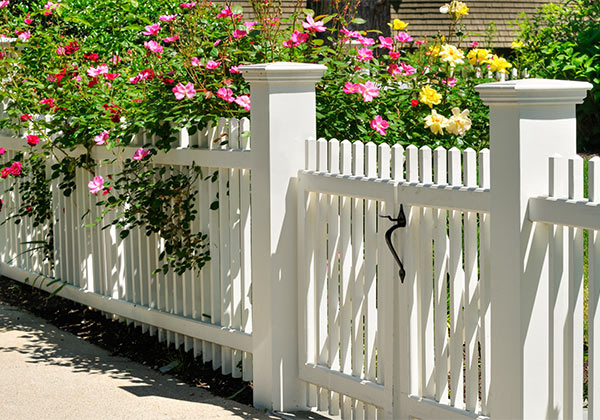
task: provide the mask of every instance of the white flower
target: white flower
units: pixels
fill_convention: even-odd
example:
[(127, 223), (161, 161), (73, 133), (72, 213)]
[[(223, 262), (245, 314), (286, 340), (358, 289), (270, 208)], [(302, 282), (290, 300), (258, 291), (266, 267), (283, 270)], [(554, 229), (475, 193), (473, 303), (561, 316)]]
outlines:
[(440, 12), (440, 13), (444, 14), (448, 14), (449, 12), (449, 6), (447, 3), (439, 8)]

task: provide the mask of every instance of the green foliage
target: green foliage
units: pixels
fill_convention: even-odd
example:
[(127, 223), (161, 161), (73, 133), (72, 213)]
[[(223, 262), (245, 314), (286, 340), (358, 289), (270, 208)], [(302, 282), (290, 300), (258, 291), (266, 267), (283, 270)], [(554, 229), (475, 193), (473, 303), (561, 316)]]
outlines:
[(545, 78), (588, 81), (595, 85), (583, 104), (578, 107), (578, 149), (587, 152), (600, 152), (600, 2), (593, 0), (570, 0), (563, 4), (547, 4), (535, 15), (531, 19), (526, 18), (519, 22), (520, 31), (519, 38), (523, 43), (522, 47), (516, 50), (517, 59), (521, 66), (529, 69), (532, 76)]
[[(11, 174), (9, 161), (2, 176), (23, 194), (34, 212), (14, 211), (18, 217), (30, 215), (46, 225), (50, 222), (49, 184), (52, 179), (67, 197), (75, 191), (75, 171), (80, 167), (95, 177), (89, 191), (103, 197), (99, 204), (104, 215), (111, 214), (111, 221), (101, 223), (116, 225), (124, 238), (136, 227), (158, 235), (165, 245), (162, 270), (174, 269), (178, 273), (203, 266), (208, 259), (205, 233), (191, 231), (195, 217), (194, 202), (207, 203), (214, 212), (220, 204), (214, 198), (198, 197), (196, 179), (216, 181), (214, 174), (202, 174), (197, 167), (186, 171), (152, 166), (153, 156), (170, 151), (184, 126), (192, 134), (221, 117), (249, 117), (249, 87), (237, 67), (246, 64), (283, 60), (327, 64), (327, 71), (317, 89), (317, 127), (319, 136), (351, 140), (481, 149), (487, 146), (488, 115), (473, 86), (488, 81), (476, 76), (491, 71), (504, 71), (511, 65), (490, 51), (472, 47), (468, 54), (463, 50), (464, 28), (460, 21), (469, 8), (456, 0), (448, 4), (449, 30), (445, 37), (413, 41), (403, 22), (395, 21), (391, 25), (394, 38), (382, 38), (372, 31), (349, 31), (350, 23), (359, 23), (347, 10), (327, 16), (315, 16), (312, 11), (299, 9), (288, 18), (282, 19), (280, 3), (250, 0), (257, 20), (245, 22), (239, 7), (216, 6), (206, 0), (187, 3), (171, 0), (144, 2), (137, 0), (65, 0), (58, 4), (48, 0), (12, 1), (0, 9), (0, 34), (15, 34), (16, 40), (0, 43), (0, 100), (7, 102), (6, 117), (0, 121), (0, 128), (42, 139), (41, 144), (28, 146), (14, 161), (23, 161), (23, 173)], [(156, 140), (140, 149), (144, 156), (122, 158), (121, 152), (140, 131)], [(95, 147), (113, 151), (116, 159), (101, 163), (92, 158)], [(100, 166), (109, 163), (113, 171), (107, 179), (96, 176)]]

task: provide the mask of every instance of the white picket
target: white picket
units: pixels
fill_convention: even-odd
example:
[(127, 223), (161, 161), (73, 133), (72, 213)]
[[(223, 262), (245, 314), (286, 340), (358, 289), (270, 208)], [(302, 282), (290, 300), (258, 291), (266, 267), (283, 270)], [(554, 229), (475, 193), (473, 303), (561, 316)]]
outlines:
[[(434, 324), (435, 372), (435, 400), (447, 404), (448, 396), (448, 338), (447, 315), (447, 300), (448, 294), (447, 281), (448, 260), (447, 255), (448, 251), (447, 222), (447, 209), (433, 209), (434, 237)], [(439, 185), (447, 185), (447, 152), (443, 147), (439, 147), (434, 150), (434, 184)]]
[[(479, 340), (481, 359), (481, 413), (488, 416), (490, 412), (488, 405), (490, 388), (491, 370), (491, 345), (490, 341), (491, 325), (490, 272), (490, 265), (492, 257), (490, 253), (490, 217), (488, 213), (480, 213), (480, 279)], [(488, 149), (484, 149), (479, 152), (479, 187), (486, 189), (490, 188), (490, 157)]]
[[(240, 171), (237, 169), (229, 169), (229, 202), (230, 200), (229, 213), (230, 255), (231, 289), (231, 298), (232, 302), (231, 317), (231, 327), (240, 330), (242, 323), (242, 288), (241, 265), (240, 254), (241, 250), (240, 235)], [(235, 149), (240, 149), (240, 128), (238, 119), (233, 118), (229, 120), (229, 147)], [(233, 350), (232, 355), (232, 376), (238, 378), (242, 376), (242, 353), (238, 350)]]
[[(420, 236), (418, 285), (419, 307), (418, 317), (419, 321), (419, 353), (421, 368), (419, 394), (429, 398), (435, 398), (435, 386), (434, 369), (435, 365), (434, 354), (434, 324), (433, 301), (433, 209), (424, 207), (420, 211)], [(426, 185), (432, 184), (432, 156), (431, 149), (427, 146), (422, 146), (419, 151), (419, 182)]]
[[(365, 270), (363, 257), (364, 253), (364, 200), (359, 198), (352, 199), (352, 230), (351, 234), (352, 248), (352, 272), (351, 276), (352, 306), (352, 376), (362, 378), (364, 374), (363, 360), (364, 354), (364, 343), (363, 339), (364, 329), (363, 314), (364, 316), (364, 284)], [(358, 176), (364, 176), (365, 171), (364, 156), (365, 152), (363, 143), (359, 142), (353, 143), (353, 175)], [(355, 419), (361, 419), (364, 415), (364, 403), (354, 400), (352, 403), (352, 409)]]
[[(449, 210), (449, 260), (448, 264), (450, 280), (450, 340), (449, 349), (450, 371), (450, 399), (451, 405), (461, 409), (464, 408), (464, 392), (463, 355), (464, 331), (464, 316), (463, 312), (464, 300), (464, 276), (462, 251), (463, 247), (462, 234), (462, 212), (457, 210)], [(448, 180), (450, 185), (462, 185), (461, 174), (461, 157), (459, 149), (453, 148), (448, 151)]]
[[(564, 327), (567, 321), (568, 311), (568, 262), (567, 237), (567, 227), (557, 225), (552, 228), (552, 236), (550, 242), (549, 256), (551, 266), (550, 299), (551, 305), (550, 309), (551, 339), (553, 351), (552, 367), (554, 382), (552, 388), (553, 404), (560, 413), (564, 408), (564, 374), (565, 342)], [(564, 198), (568, 197), (568, 159), (556, 156), (549, 159), (549, 195), (553, 197)]]
[[(252, 302), (251, 298), (252, 284), (252, 278), (250, 232), (251, 225), (250, 204), (250, 169), (240, 169), (240, 215), (241, 253), (242, 297), (242, 305), (241, 326), (242, 330), (248, 333), (252, 333)], [(245, 150), (250, 150), (250, 122), (246, 117), (240, 120), (240, 147)], [(245, 352), (242, 357), (243, 375), (243, 380), (248, 381), (252, 380), (252, 354)]]
[[(465, 395), (466, 409), (471, 412), (475, 412), (478, 404), (479, 374), (478, 361), (479, 357), (478, 346), (479, 303), (478, 260), (478, 228), (477, 214), (473, 212), (464, 212), (464, 256), (465, 286), (464, 293), (465, 351), (465, 378), (466, 388)], [(463, 153), (463, 161), (464, 185), (468, 187), (477, 187), (477, 164), (475, 151), (468, 147)]]
[[(565, 383), (566, 387), (565, 402), (565, 418), (583, 418), (583, 344), (584, 340), (583, 321), (584, 301), (583, 286), (583, 229), (569, 226), (568, 239), (569, 256), (568, 283), (568, 315), (565, 334), (568, 345), (565, 360), (567, 376)], [(577, 156), (569, 159), (569, 199), (580, 201), (583, 197), (583, 161), (581, 157)]]
[[(327, 293), (329, 334), (328, 343), (328, 358), (327, 365), (330, 369), (339, 371), (340, 367), (339, 356), (340, 330), (339, 299), (339, 207), (340, 196), (330, 195), (326, 204), (328, 208), (327, 223)], [(328, 154), (328, 173), (337, 174), (340, 172), (340, 147), (337, 139), (333, 139), (328, 142), (329, 153)], [(338, 415), (340, 410), (340, 401), (338, 393), (331, 392), (329, 398), (329, 415)]]
[[(351, 357), (352, 355), (352, 316), (353, 284), (352, 261), (353, 255), (351, 239), (351, 221), (352, 199), (346, 196), (341, 196), (340, 201), (340, 279), (341, 284), (340, 291), (340, 300), (341, 304), (340, 315), (340, 370), (347, 375), (352, 373)], [(347, 140), (341, 141), (341, 161), (340, 169), (342, 175), (348, 176), (352, 174), (352, 144)], [(341, 415), (343, 419), (351, 419), (352, 403), (351, 397), (343, 396), (341, 404), (342, 406)]]
[[(408, 334), (408, 366), (407, 370), (409, 381), (409, 392), (417, 394), (421, 387), (422, 358), (419, 354), (420, 347), (419, 340), (420, 333), (419, 328), (419, 313), (420, 312), (418, 286), (419, 260), (418, 251), (420, 247), (419, 243), (420, 233), (420, 210), (417, 206), (404, 207), (407, 220), (407, 226), (404, 233), (405, 241), (402, 246), (404, 253), (403, 258), (406, 274), (404, 286), (408, 300), (407, 304)], [(418, 164), (418, 150), (415, 146), (411, 145), (405, 149), (406, 169), (406, 180), (410, 183), (418, 183), (419, 179)]]
[[(588, 331), (588, 358), (589, 362), (588, 367), (588, 418), (596, 418), (600, 415), (598, 407), (600, 403), (600, 298), (600, 235), (598, 231), (594, 230), (589, 232), (589, 285), (588, 296), (589, 300)], [(600, 157), (596, 156), (589, 161), (588, 165), (588, 176), (589, 200), (593, 203), (600, 203)]]
[[(375, 382), (377, 378), (376, 372), (377, 360), (376, 358), (377, 354), (376, 344), (378, 331), (376, 276), (377, 270), (377, 232), (376, 228), (377, 220), (377, 202), (374, 200), (365, 200), (365, 216), (364, 220), (365, 238), (364, 244), (365, 250), (364, 264), (365, 268), (364, 287), (364, 295), (365, 303), (363, 308), (364, 312), (365, 336), (365, 375), (366, 379)], [(376, 178), (378, 174), (377, 167), (377, 146), (371, 142), (365, 145), (365, 175), (369, 178)], [(366, 418), (375, 418), (376, 414), (375, 407), (371, 405), (365, 405), (365, 412)]]

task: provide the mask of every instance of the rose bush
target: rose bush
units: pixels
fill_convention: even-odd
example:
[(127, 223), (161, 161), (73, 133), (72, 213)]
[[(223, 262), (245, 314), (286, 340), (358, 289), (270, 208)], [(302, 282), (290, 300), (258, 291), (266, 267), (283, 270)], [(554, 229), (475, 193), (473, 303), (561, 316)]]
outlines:
[[(91, 193), (103, 197), (100, 204), (104, 212), (115, 211), (114, 221), (124, 238), (133, 227), (143, 227), (148, 234), (155, 232), (166, 241), (164, 271), (171, 267), (180, 273), (192, 267), (201, 268), (208, 258), (205, 234), (189, 230), (196, 213), (191, 209), (198, 192), (191, 187), (199, 177), (216, 181), (216, 175), (196, 168), (185, 172), (150, 166), (154, 155), (169, 151), (183, 126), (192, 133), (220, 117), (247, 117), (252, 106), (248, 85), (243, 79), (238, 66), (274, 60), (326, 63), (327, 71), (317, 89), (317, 123), (319, 136), (367, 141), (481, 149), (487, 145), (488, 116), (473, 86), (486, 80), (477, 75), (507, 71), (511, 64), (473, 43), (466, 52), (461, 20), (469, 12), (466, 4), (455, 0), (441, 7), (441, 12), (449, 14), (450, 30), (445, 36), (429, 39), (413, 39), (408, 22), (392, 21), (392, 37), (383, 37), (374, 32), (349, 30), (350, 24), (359, 25), (361, 21), (343, 13), (321, 17), (299, 7), (291, 17), (282, 20), (280, 4), (273, 1), (251, 0), (256, 18), (246, 19), (240, 7), (215, 5), (205, 0), (182, 3), (171, 0), (159, 0), (141, 4), (136, 0), (86, 0), (42, 1), (6, 0), (0, 3), (0, 38), (4, 39), (0, 56), (0, 99), (9, 102), (0, 128), (12, 130), (27, 144), (26, 151), (4, 165), (2, 175), (23, 197), (23, 208), (29, 208), (40, 223), (49, 220), (48, 179), (56, 179), (66, 196), (73, 192), (75, 168), (83, 168), (94, 176), (88, 187)], [(117, 151), (141, 131), (151, 134), (157, 142), (143, 145), (134, 155), (122, 158), (116, 153), (111, 177), (100, 177), (90, 151), (99, 147)], [(18, 218), (28, 214), (20, 208), (11, 213)], [(48, 178), (42, 167), (52, 160)]]

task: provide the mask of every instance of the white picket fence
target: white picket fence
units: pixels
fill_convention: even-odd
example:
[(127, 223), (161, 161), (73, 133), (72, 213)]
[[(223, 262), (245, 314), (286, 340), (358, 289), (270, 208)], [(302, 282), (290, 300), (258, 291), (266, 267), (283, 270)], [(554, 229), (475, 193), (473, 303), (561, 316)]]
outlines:
[[(204, 177), (218, 171), (218, 182), (198, 179), (196, 187), (199, 192), (194, 230), (209, 234), (211, 259), (203, 270), (176, 275), (171, 271), (165, 275), (152, 273), (163, 264), (157, 258), (164, 249), (164, 242), (153, 235), (147, 236), (142, 230), (134, 230), (122, 241), (115, 226), (104, 229), (115, 217), (109, 212), (99, 224), (95, 222), (101, 211), (96, 205), (103, 197), (90, 194), (86, 185), (94, 176), (81, 168), (76, 171), (76, 190), (68, 197), (64, 196), (55, 181), (52, 189), (55, 266), (53, 273), (49, 264), (41, 264), (41, 252), (26, 252), (40, 245), (25, 243), (43, 239), (47, 227), (32, 229), (26, 218), (22, 224), (7, 223), (0, 227), (0, 234), (8, 239), (0, 243), (0, 257), (9, 278), (12, 267), (60, 280), (68, 285), (65, 291), (77, 300), (141, 325), (143, 330), (176, 347), (183, 345), (186, 351), (191, 350), (225, 374), (252, 380), (251, 345), (252, 317), (251, 295), (250, 220), (249, 119), (222, 119), (191, 136), (182, 130), (177, 148), (152, 160), (154, 165), (167, 167), (169, 173), (184, 171), (194, 162), (202, 168)], [(10, 162), (19, 150), (26, 149), (24, 138), (0, 138), (0, 145), (9, 151), (0, 158), (3, 162)], [(128, 147), (117, 152), (129, 158), (139, 146), (155, 143), (155, 139), (140, 133)], [(5, 200), (4, 215), (20, 204), (19, 194), (13, 191)], [(115, 153), (97, 147), (92, 156), (98, 161), (115, 159)], [(117, 163), (101, 165), (97, 174), (107, 178), (121, 164)], [(210, 210), (210, 204), (219, 198), (219, 210)], [(29, 282), (33, 282), (37, 276), (28, 275)]]
[[(219, 183), (199, 182), (198, 220), (194, 229), (209, 232), (211, 263), (198, 273), (151, 276), (162, 243), (137, 231), (121, 242), (113, 229), (84, 228), (89, 220), (79, 218), (94, 202), (84, 187), (69, 199), (55, 193), (56, 277), (69, 283), (60, 294), (137, 324), (160, 339), (192, 351), (224, 372), (253, 380), (255, 406), (278, 410), (311, 409), (345, 419), (479, 419), (584, 418), (584, 405), (593, 419), (600, 396), (599, 378), (600, 226), (600, 158), (589, 161), (589, 196), (583, 196), (583, 163), (575, 154), (575, 104), (581, 102), (590, 86), (579, 82), (524, 80), (480, 85), (482, 100), (490, 106), (491, 150), (476, 152), (330, 140), (305, 140), (315, 136), (315, 83), (325, 69), (320, 65), (276, 63), (244, 67), (253, 97), (251, 151), (246, 136), (248, 121), (225, 120), (195, 136), (182, 135), (180, 148), (154, 158), (153, 164), (183, 170), (194, 162), (209, 171), (219, 170)], [(26, 225), (2, 227), (8, 240), (0, 248), (0, 273), (22, 281), (36, 271), (51, 275), (34, 256), (18, 255), (23, 238), (40, 236)], [(391, 240), (407, 272), (401, 283), (399, 269), (386, 242), (385, 233), (394, 224), (380, 214), (396, 217), (402, 207), (408, 223), (394, 232)], [(588, 395), (584, 402), (584, 277), (589, 283)], [(9, 148), (23, 140), (1, 138), (0, 145)], [(227, 146), (211, 141), (229, 132)], [(79, 173), (78, 184), (85, 186), (90, 175)], [(208, 210), (218, 193), (219, 211)], [(109, 157), (103, 150), (96, 157)]]

